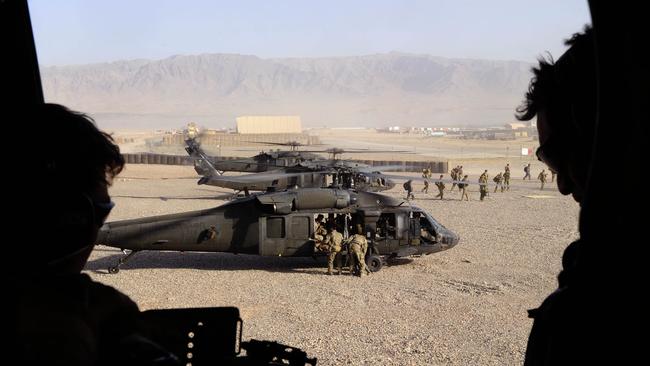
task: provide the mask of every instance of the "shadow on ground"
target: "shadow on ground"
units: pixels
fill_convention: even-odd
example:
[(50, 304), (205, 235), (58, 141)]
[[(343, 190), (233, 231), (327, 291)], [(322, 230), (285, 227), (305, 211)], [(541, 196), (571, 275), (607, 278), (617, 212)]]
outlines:
[[(120, 271), (126, 271), (134, 269), (156, 269), (160, 268), (173, 269), (188, 269), (234, 271), (247, 270), (262, 270), (270, 272), (313, 274), (321, 275), (325, 273), (327, 265), (326, 256), (308, 257), (270, 257), (254, 255), (225, 253), (201, 252), (144, 251), (134, 255), (129, 261), (120, 267)], [(99, 246), (94, 250), (107, 254), (103, 257), (92, 260), (87, 263), (85, 269), (100, 274), (108, 274), (108, 268), (117, 264), (118, 260), (124, 256), (122, 252), (116, 249)], [(386, 262), (391, 266), (409, 264), (414, 260), (410, 258), (392, 258)]]

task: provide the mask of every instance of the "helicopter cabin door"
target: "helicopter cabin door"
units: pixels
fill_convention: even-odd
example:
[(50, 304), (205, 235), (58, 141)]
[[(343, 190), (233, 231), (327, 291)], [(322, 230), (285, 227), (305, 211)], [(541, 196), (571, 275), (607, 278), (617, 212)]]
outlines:
[(265, 256), (280, 256), (284, 255), (287, 238), (287, 216), (270, 216), (268, 217), (260, 217), (259, 222), (260, 227), (259, 234), (260, 239), (259, 242), (259, 254)]
[(381, 214), (377, 223), (377, 227), (375, 245), (380, 254), (385, 255), (396, 252), (401, 245), (407, 245), (408, 241), (408, 230), (403, 229), (407, 225), (403, 213), (385, 212)]
[(285, 253), (284, 255), (302, 255), (307, 256), (313, 254), (313, 241), (309, 239), (311, 238), (314, 231), (314, 221), (313, 214), (294, 214), (287, 216), (288, 224), (288, 233), (286, 242)]

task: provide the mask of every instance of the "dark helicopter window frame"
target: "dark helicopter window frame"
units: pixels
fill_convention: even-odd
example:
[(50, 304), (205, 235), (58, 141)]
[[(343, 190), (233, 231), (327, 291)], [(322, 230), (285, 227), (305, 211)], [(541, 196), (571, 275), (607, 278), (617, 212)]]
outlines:
[(267, 238), (286, 238), (285, 221), (285, 217), (269, 217), (266, 221), (266, 234)]

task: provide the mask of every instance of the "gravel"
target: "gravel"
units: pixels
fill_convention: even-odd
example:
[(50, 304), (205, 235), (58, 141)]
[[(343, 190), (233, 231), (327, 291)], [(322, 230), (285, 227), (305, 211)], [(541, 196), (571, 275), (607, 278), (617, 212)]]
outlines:
[[(578, 206), (571, 198), (561, 196), (553, 186), (540, 192), (537, 184), (513, 179), (518, 186), (505, 193), (491, 193), (484, 202), (479, 202), (477, 188), (473, 186), (469, 202), (460, 202), (458, 192), (448, 193), (443, 201), (433, 199), (434, 194), (423, 195), (416, 184), (414, 204), (424, 208), (443, 224), (460, 235), (460, 244), (448, 251), (422, 257), (402, 259), (367, 277), (325, 276), (326, 263), (308, 258), (283, 258), (215, 253), (139, 252), (114, 276), (106, 271), (121, 255), (120, 250), (98, 245), (85, 270), (96, 280), (121, 290), (137, 302), (142, 310), (164, 308), (220, 306), (237, 306), (244, 321), (243, 337), (276, 341), (305, 350), (310, 357), (318, 357), (320, 365), (350, 364), (411, 365), (497, 365), (522, 363), (531, 322), (525, 310), (538, 306), (555, 287), (562, 251), (577, 236)], [(109, 220), (118, 220), (213, 207), (222, 203), (230, 191), (197, 185), (192, 167), (131, 165), (127, 167), (110, 190), (117, 205)], [(387, 195), (404, 198), (402, 189), (396, 189)]]

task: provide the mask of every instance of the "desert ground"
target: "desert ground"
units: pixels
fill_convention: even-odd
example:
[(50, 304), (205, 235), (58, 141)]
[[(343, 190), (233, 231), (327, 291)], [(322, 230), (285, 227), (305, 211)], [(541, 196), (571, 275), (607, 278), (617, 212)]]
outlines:
[[(555, 287), (563, 249), (577, 237), (578, 205), (569, 197), (562, 196), (551, 182), (542, 192), (536, 180), (521, 182), (522, 168), (531, 158), (489, 152), (515, 150), (522, 143), (537, 145), (530, 141), (451, 141), (418, 145), (418, 149), (438, 149), (437, 155), (447, 156), (451, 166), (462, 164), (473, 183), (485, 168), (493, 175), (510, 161), (513, 178), (511, 191), (492, 193), (481, 203), (476, 185), (470, 186), (470, 202), (460, 202), (458, 192), (447, 192), (444, 200), (434, 199), (435, 186), (426, 194), (419, 192), (423, 185), (416, 183), (414, 204), (425, 209), (447, 227), (460, 235), (461, 243), (447, 251), (426, 256), (400, 260), (367, 277), (326, 276), (326, 263), (308, 258), (284, 258), (212, 253), (140, 252), (116, 274), (108, 274), (107, 267), (114, 264), (122, 254), (118, 249), (98, 245), (84, 270), (96, 280), (121, 290), (138, 303), (141, 309), (219, 306), (237, 306), (244, 321), (243, 339), (272, 340), (303, 349), (323, 365), (502, 365), (521, 364), (532, 320), (527, 318), (527, 309), (536, 307)], [(231, 191), (196, 184), (197, 178), (192, 166), (128, 165), (109, 191), (117, 205), (109, 217), (111, 221), (214, 207), (224, 202)], [(382, 141), (378, 138), (352, 141), (369, 141), (373, 144), (412, 146), (414, 141)], [(399, 185), (385, 194), (403, 198), (404, 192)], [(533, 180), (542, 167), (540, 162), (532, 161)], [(462, 154), (454, 144), (463, 144)], [(338, 140), (334, 134), (323, 139)]]

